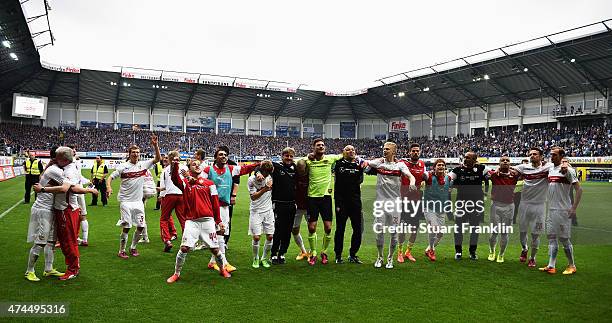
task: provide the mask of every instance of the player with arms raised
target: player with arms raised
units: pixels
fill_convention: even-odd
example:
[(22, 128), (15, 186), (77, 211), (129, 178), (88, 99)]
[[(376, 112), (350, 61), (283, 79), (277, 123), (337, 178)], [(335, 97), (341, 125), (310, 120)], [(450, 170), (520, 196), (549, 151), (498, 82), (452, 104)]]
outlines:
[(137, 249), (137, 244), (140, 239), (146, 224), (143, 198), (144, 182), (149, 168), (153, 167), (161, 158), (157, 137), (154, 133), (151, 137), (151, 143), (155, 151), (155, 158), (144, 161), (139, 161), (140, 157), (140, 148), (134, 144), (128, 148), (128, 161), (119, 165), (107, 180), (107, 194), (109, 197), (112, 193), (111, 181), (120, 177), (121, 181), (119, 193), (117, 197), (120, 205), (120, 219), (116, 225), (123, 227), (120, 237), (120, 244), (118, 257), (125, 259), (129, 258), (125, 250), (128, 239), (128, 234), (132, 225), (137, 227), (133, 235), (132, 243), (130, 249), (130, 254), (134, 257), (139, 256)]
[[(167, 283), (173, 283), (179, 280), (182, 268), (185, 262), (187, 254), (195, 247), (196, 242), (201, 241), (204, 248), (208, 248), (220, 264), (227, 264), (224, 254), (219, 251), (218, 234), (223, 234), (225, 229), (224, 225), (221, 221), (219, 210), (219, 202), (216, 187), (212, 181), (199, 176), (201, 172), (201, 165), (199, 160), (191, 160), (189, 168), (189, 175), (184, 178), (180, 178), (179, 171), (179, 158), (174, 156), (171, 166), (171, 177), (173, 184), (183, 192), (184, 206), (186, 213), (185, 231), (183, 233), (181, 247), (176, 256), (175, 269), (174, 274), (167, 279)], [(221, 276), (228, 278), (232, 276), (223, 265), (219, 272)], [(220, 229), (216, 230), (215, 225)]]

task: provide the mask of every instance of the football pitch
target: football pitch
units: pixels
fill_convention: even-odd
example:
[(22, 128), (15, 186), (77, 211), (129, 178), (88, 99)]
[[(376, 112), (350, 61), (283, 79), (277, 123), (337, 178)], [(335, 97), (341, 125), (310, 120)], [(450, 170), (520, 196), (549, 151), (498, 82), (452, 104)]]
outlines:
[[(296, 261), (297, 248), (292, 240), (286, 264), (256, 269), (251, 268), (251, 243), (248, 234), (248, 194), (244, 177), (233, 218), (232, 235), (227, 253), (228, 260), (238, 268), (229, 280), (206, 268), (211, 253), (206, 250), (192, 252), (188, 256), (179, 281), (171, 286), (165, 280), (173, 273), (178, 241), (171, 253), (164, 253), (159, 236), (159, 211), (154, 211), (154, 200), (147, 202), (147, 218), (150, 244), (139, 244), (140, 257), (124, 260), (117, 257), (120, 228), (115, 225), (120, 215), (115, 194), (107, 206), (88, 207), (90, 228), (89, 247), (81, 247), (81, 273), (76, 279), (65, 282), (42, 276), (43, 256), (37, 263), (36, 272), (42, 281), (34, 283), (23, 278), (30, 244), (25, 242), (31, 206), (20, 204), (23, 194), (24, 178), (19, 178), (0, 183), (0, 214), (17, 205), (0, 219), (0, 235), (3, 240), (3, 259), (0, 263), (2, 277), (0, 303), (31, 302), (65, 302), (69, 304), (69, 317), (56, 319), (85, 322), (98, 321), (271, 321), (379, 321), (384, 320), (415, 321), (608, 321), (612, 294), (612, 183), (583, 183), (584, 193), (578, 213), (579, 226), (571, 229), (578, 272), (571, 276), (560, 275), (567, 262), (561, 246), (559, 251), (556, 275), (548, 275), (519, 262), (518, 226), (516, 225), (503, 264), (487, 261), (488, 235), (480, 235), (479, 261), (455, 261), (452, 234), (446, 235), (437, 250), (438, 262), (431, 263), (423, 254), (427, 239), (425, 234), (419, 234), (414, 252), (417, 262), (397, 264), (393, 270), (373, 268), (376, 252), (372, 221), (372, 204), (375, 193), (375, 177), (366, 176), (362, 191), (365, 221), (364, 239), (359, 255), (365, 263), (361, 265), (347, 263), (309, 266), (306, 261)], [(537, 262), (540, 267), (547, 263), (547, 239), (542, 237)], [(60, 250), (56, 250), (55, 267), (64, 271), (64, 258)], [(345, 257), (348, 253), (351, 230), (349, 224), (345, 236)], [(307, 230), (304, 222), (301, 233), (307, 246)], [(324, 231), (319, 223), (319, 249)], [(333, 260), (333, 240), (330, 247), (330, 260)], [(463, 252), (467, 254), (467, 236)]]

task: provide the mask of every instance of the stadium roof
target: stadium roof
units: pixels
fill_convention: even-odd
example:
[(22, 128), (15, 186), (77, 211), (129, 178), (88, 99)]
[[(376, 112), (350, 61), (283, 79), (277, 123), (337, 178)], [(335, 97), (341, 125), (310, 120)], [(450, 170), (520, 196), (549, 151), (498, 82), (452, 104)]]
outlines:
[[(55, 68), (65, 72), (42, 66), (27, 23), (18, 1), (3, 1), (0, 7), (0, 37), (11, 40), (11, 49), (0, 48), (0, 102), (18, 92), (48, 96), (50, 102), (63, 102), (144, 107), (154, 109), (179, 109), (185, 111), (205, 111), (215, 113), (231, 113), (248, 115), (265, 115), (323, 119), (340, 118), (360, 119), (379, 118), (386, 119), (447, 110), (455, 112), (457, 108), (478, 107), (486, 109), (488, 105), (506, 102), (520, 106), (521, 101), (547, 96), (559, 102), (559, 95), (595, 91), (608, 98), (608, 89), (612, 87), (612, 19), (446, 62), (380, 79), (381, 86), (354, 93), (331, 93), (299, 89), (271, 90), (270, 82), (229, 77), (221, 77), (229, 81), (220, 85), (201, 84), (200, 79), (215, 77), (197, 74), (189, 82), (163, 81), (165, 74), (178, 74), (174, 72), (123, 68), (115, 72), (78, 69)], [(135, 78), (129, 70), (151, 75), (148, 79)], [(260, 84), (256, 88), (238, 85), (243, 81)], [(8, 50), (17, 54), (20, 60), (15, 61), (8, 56)], [(577, 35), (567, 41), (568, 36)]]

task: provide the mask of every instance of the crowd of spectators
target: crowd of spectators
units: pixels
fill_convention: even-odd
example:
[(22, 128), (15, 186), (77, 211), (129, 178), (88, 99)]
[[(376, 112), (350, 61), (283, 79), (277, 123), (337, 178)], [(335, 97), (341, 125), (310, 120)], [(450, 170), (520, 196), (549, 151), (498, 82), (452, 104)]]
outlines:
[[(554, 126), (546, 125), (537, 125), (521, 131), (513, 130), (494, 130), (474, 136), (461, 135), (454, 137), (440, 137), (433, 139), (426, 137), (403, 139), (397, 141), (400, 148), (400, 156), (404, 155), (411, 143), (418, 142), (422, 147), (422, 156), (427, 158), (442, 157), (459, 157), (467, 151), (472, 150), (482, 157), (494, 157), (504, 155), (515, 157), (527, 156), (528, 150), (531, 146), (541, 147), (547, 154), (552, 146), (560, 146), (565, 148), (569, 156), (612, 156), (612, 132), (611, 125), (602, 120), (580, 125), (565, 125), (558, 129)], [(3, 123), (0, 126), (0, 145), (4, 144), (3, 152), (14, 154), (24, 153), (27, 149), (46, 150), (58, 145), (76, 145), (79, 151), (102, 152), (125, 152), (132, 143), (138, 144), (143, 152), (150, 152), (150, 132), (146, 130), (121, 130), (82, 128), (78, 130), (74, 128), (55, 128)], [(295, 148), (297, 156), (303, 156), (311, 151), (311, 139), (286, 137), (273, 137), (202, 133), (156, 132), (159, 137), (161, 151), (177, 150), (182, 151), (193, 151), (202, 147), (208, 156), (212, 156), (216, 147), (223, 145), (230, 147), (232, 155), (249, 156), (277, 156), (284, 147), (289, 146)], [(338, 153), (348, 144), (354, 145), (359, 154), (366, 157), (382, 156), (382, 141), (373, 139), (326, 139), (327, 150), (331, 153)]]

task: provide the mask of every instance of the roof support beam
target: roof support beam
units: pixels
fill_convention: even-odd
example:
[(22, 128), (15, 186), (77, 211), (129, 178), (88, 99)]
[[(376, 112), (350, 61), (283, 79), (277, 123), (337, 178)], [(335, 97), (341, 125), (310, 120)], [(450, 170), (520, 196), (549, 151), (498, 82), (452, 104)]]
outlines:
[[(515, 105), (520, 109), (520, 102), (524, 100), (514, 93), (509, 90), (498, 81), (491, 78), (484, 80), (487, 82), (499, 92), (501, 93), (503, 97), (511, 101)], [(480, 75), (484, 75), (485, 73), (481, 71), (481, 69), (473, 65), (464, 58), (461, 59), (470, 67), (470, 69)], [(508, 96), (511, 95), (512, 97)]]
[(286, 107), (290, 104), (291, 100), (287, 99), (281, 104), (281, 105), (277, 111), (274, 116), (274, 120), (277, 121)]
[[(453, 108), (449, 110), (458, 109), (460, 108), (454, 103), (450, 101), (437, 92), (433, 89), (429, 89), (428, 91), (424, 91), (424, 89), (428, 87), (418, 80), (414, 80), (415, 84), (423, 91), (428, 93), (428, 94), (436, 99), (436, 100), (444, 105), (446, 105), (445, 104)], [(406, 77), (408, 77), (407, 74)]]
[[(419, 107), (420, 104), (409, 97), (407, 98), (412, 102), (414, 102), (418, 110), (419, 111), (410, 111), (408, 110), (404, 107), (400, 105), (393, 102), (384, 96), (380, 94), (373, 90), (368, 92), (368, 93), (372, 93), (379, 98), (383, 99), (386, 102), (391, 105), (395, 108), (403, 111), (407, 114), (405, 115), (410, 115), (415, 114), (415, 112), (423, 113), (423, 108)], [(426, 107), (428, 106), (423, 106)]]
[(152, 101), (150, 107), (150, 114), (153, 114), (153, 110), (154, 110), (157, 98), (159, 92), (159, 85), (157, 85), (158, 87), (155, 88)]
[[(484, 111), (487, 111), (487, 106), (490, 104), (484, 100), (480, 97), (474, 94), (474, 93), (444, 74), (439, 72), (432, 67), (428, 67), (435, 73), (446, 80), (454, 85), (456, 90), (471, 101), (474, 104), (479, 107)], [(458, 90), (461, 89), (461, 91)]]
[(356, 113), (352, 102), (350, 97), (347, 97), (347, 99), (351, 112), (353, 119), (356, 123), (358, 120), (358, 118)]
[(77, 84), (76, 82), (77, 88), (77, 106), (81, 105), (80, 104), (80, 81), (81, 73), (78, 73), (77, 76)]
[(245, 119), (248, 120), (249, 118), (255, 110), (257, 105), (260, 100), (260, 97), (256, 97), (252, 102), (249, 107), (247, 111), (247, 115)]
[[(601, 94), (607, 99), (608, 95), (606, 87), (599, 84), (594, 76), (593, 72), (583, 65), (577, 60), (565, 49), (554, 42), (546, 35), (546, 38), (553, 46), (557, 52), (561, 54), (574, 68), (578, 73), (582, 76)], [(571, 62), (571, 59), (574, 59), (574, 62)]]
[(193, 98), (197, 91), (197, 87), (199, 82), (199, 78), (197, 82), (192, 85), (192, 88), (185, 106), (185, 113), (184, 115), (186, 116), (191, 105)]
[(364, 94), (359, 96), (367, 105), (377, 113), (385, 117), (386, 118), (382, 120), (388, 123), (390, 118), (389, 114), (383, 113), (378, 109), (375, 106), (367, 97), (367, 94)]
[(46, 91), (45, 94), (46, 97), (49, 97), (57, 82), (58, 76), (60, 72), (54, 72), (52, 79), (48, 86)]
[(324, 92), (321, 92), (319, 96), (315, 100), (304, 112), (301, 116), (301, 118), (306, 118), (310, 112), (325, 96)]
[(117, 83), (117, 88), (114, 103), (114, 112), (116, 113), (118, 105), (119, 99), (120, 94), (122, 85), (122, 70), (119, 77), (119, 78), (116, 83)]
[(552, 98), (558, 103), (560, 104), (560, 98), (563, 94), (560, 92), (542, 77), (535, 72), (531, 69), (527, 68), (526, 64), (518, 57), (510, 55), (505, 51), (501, 47), (500, 50), (506, 57), (510, 58), (511, 61), (515, 62), (528, 69), (526, 73), (529, 78), (536, 83), (540, 84), (540, 86), (543, 82), (546, 87), (544, 89), (548, 95)]
[(326, 122), (328, 118), (329, 114), (330, 110), (331, 112), (332, 107), (337, 99), (337, 97), (332, 97), (332, 99), (329, 103), (325, 112), (323, 115), (324, 115), (323, 124), (325, 125)]
[(216, 117), (218, 118), (221, 113), (221, 111), (227, 99), (231, 93), (232, 89), (232, 87), (228, 87), (223, 97), (216, 110)]

